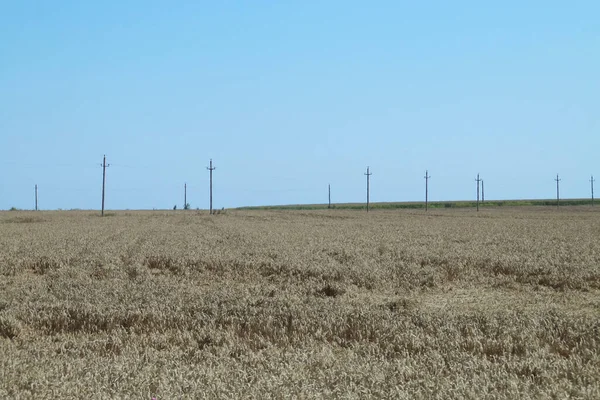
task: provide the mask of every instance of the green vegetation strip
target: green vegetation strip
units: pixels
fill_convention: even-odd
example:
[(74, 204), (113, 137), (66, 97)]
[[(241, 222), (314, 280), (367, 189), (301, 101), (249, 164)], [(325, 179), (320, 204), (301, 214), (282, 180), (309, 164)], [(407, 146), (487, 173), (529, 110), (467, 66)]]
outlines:
[[(480, 207), (504, 207), (527, 206), (556, 206), (556, 200), (542, 199), (540, 200), (495, 200), (482, 202), (478, 203)], [(252, 206), (237, 208), (245, 210), (307, 210), (328, 209), (328, 204), (296, 204), (294, 205)], [(370, 209), (425, 209), (425, 202), (382, 202), (380, 203), (370, 203)], [(443, 201), (439, 202), (429, 202), (428, 207), (433, 209), (450, 208), (463, 208), (476, 207), (476, 201)], [(344, 209), (348, 210), (357, 209), (366, 209), (366, 203), (341, 203), (331, 205), (331, 209)], [(560, 206), (574, 206), (591, 205), (591, 199), (565, 199), (560, 201)]]

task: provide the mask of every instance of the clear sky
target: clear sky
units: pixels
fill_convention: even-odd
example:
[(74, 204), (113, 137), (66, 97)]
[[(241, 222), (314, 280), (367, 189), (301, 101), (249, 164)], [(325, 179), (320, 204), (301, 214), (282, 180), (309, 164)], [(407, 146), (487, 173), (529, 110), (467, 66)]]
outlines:
[(183, 207), (183, 183), (188, 183), (188, 200), (192, 207), (208, 208), (208, 162), (214, 160), (214, 207), (327, 202), (327, 184), (332, 184), (332, 202), (360, 202), (365, 200), (365, 170), (371, 166), (371, 201), (418, 201), (423, 199), (425, 169), (430, 172), (430, 200), (475, 199), (477, 172), (484, 179), (486, 199), (554, 198), (556, 173), (560, 174), (563, 198), (590, 197), (590, 174), (600, 176), (600, 2), (596, 1), (259, 1), (0, 1), (0, 209), (34, 207), (34, 184), (39, 186), (40, 209), (100, 209), (102, 155), (107, 155), (107, 209), (123, 209)]

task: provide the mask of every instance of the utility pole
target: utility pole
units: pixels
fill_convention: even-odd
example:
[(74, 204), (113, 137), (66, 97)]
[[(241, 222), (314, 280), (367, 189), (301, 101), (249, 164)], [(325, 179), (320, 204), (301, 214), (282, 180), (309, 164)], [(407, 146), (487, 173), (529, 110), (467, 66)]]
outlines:
[(213, 210), (212, 191), (212, 178), (213, 170), (217, 169), (215, 168), (217, 167), (213, 167), (212, 163), (212, 159), (210, 159), (210, 166), (206, 169), (210, 171), (210, 213), (212, 216)]
[(38, 211), (38, 186), (36, 183), (35, 188), (35, 211)]
[(590, 181), (591, 183), (591, 188), (592, 208), (594, 204), (594, 182), (595, 180), (592, 174)]
[(428, 209), (428, 180), (432, 177), (428, 175), (428, 171), (426, 169), (426, 174), (424, 178), (425, 178), (426, 182), (425, 199), (425, 204), (426, 212)]
[(367, 213), (369, 210), (369, 194), (370, 190), (369, 188), (370, 176), (373, 174), (369, 172), (369, 167), (367, 167), (367, 172), (363, 175), (366, 175), (367, 179)]
[(103, 168), (103, 173), (102, 192), (102, 207), (101, 214), (102, 218), (104, 216), (105, 202), (105, 190), (106, 172), (106, 168), (110, 166), (109, 164), (106, 164), (106, 157), (104, 154), (102, 166)]
[(559, 206), (559, 183), (560, 181), (558, 173), (555, 180), (557, 187), (556, 186), (557, 194), (557, 210)]
[(484, 192), (484, 180), (482, 180), (481, 183), (481, 187), (482, 205), (485, 201)]
[(187, 183), (184, 183), (184, 205), (183, 209), (186, 210), (187, 208)]
[(328, 209), (332, 208), (331, 207), (331, 186), (329, 183), (328, 188)]
[(477, 213), (479, 210), (479, 193), (480, 195), (479, 189), (479, 185), (482, 180), (480, 178), (478, 172), (476, 181), (477, 183), (477, 203), (476, 201)]

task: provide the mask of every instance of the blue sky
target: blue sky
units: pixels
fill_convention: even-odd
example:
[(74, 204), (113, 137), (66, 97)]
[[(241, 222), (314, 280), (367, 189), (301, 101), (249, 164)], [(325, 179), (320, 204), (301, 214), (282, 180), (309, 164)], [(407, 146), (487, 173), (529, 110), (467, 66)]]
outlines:
[(371, 201), (422, 201), (426, 168), (430, 174), (430, 200), (474, 199), (477, 172), (485, 181), (486, 199), (554, 198), (556, 173), (560, 173), (562, 197), (590, 197), (590, 174), (600, 175), (598, 152), (600, 141), (600, 3), (596, 1), (452, 1), (407, 2), (401, 1), (263, 1), (241, 2), (162, 1), (92, 2), (70, 1), (0, 1), (0, 209), (34, 207), (34, 185), (38, 184), (41, 209), (100, 208), (102, 155), (107, 154), (107, 209), (181, 208), (185, 181), (192, 207), (208, 208), (208, 162), (214, 160), (214, 207), (327, 202), (327, 184), (331, 184), (333, 202), (364, 202), (366, 166), (371, 167)]

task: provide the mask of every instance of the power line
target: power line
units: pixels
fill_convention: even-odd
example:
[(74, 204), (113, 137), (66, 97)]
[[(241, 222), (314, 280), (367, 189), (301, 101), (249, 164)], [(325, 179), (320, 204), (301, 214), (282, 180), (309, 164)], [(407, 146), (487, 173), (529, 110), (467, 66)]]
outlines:
[(104, 216), (105, 200), (105, 192), (106, 172), (106, 168), (110, 166), (106, 164), (106, 157), (104, 154), (102, 166), (103, 168), (103, 173), (102, 192), (102, 207), (101, 214), (102, 218)]
[(1, 165), (15, 166), (21, 168), (41, 168), (45, 169), (52, 168), (96, 168), (98, 164), (94, 163), (84, 163), (68, 164), (64, 163), (50, 164), (26, 163), (7, 161), (4, 162), (0, 162), (0, 166)]
[(594, 202), (594, 184), (595, 180), (592, 174), (590, 181), (591, 183), (591, 198), (592, 202), (591, 203), (593, 208)]
[(432, 177), (428, 175), (428, 171), (426, 170), (425, 178), (426, 182), (425, 195), (425, 204), (426, 212), (428, 209), (428, 180)]
[(480, 176), (478, 172), (476, 181), (477, 183), (477, 200), (476, 204), (477, 212), (479, 211), (479, 193), (480, 195), (479, 188), (479, 184), (482, 180), (481, 181)]
[(206, 169), (210, 171), (210, 213), (212, 216), (213, 212), (213, 206), (212, 187), (212, 180), (213, 170), (217, 169), (215, 168), (217, 167), (213, 167), (212, 163), (212, 159), (210, 159), (210, 166)]
[(366, 175), (367, 183), (367, 213), (369, 210), (369, 196), (370, 188), (369, 189), (370, 176), (373, 174), (369, 172), (369, 165), (367, 168), (367, 172), (363, 175)]
[(116, 167), (130, 169), (149, 169), (158, 168), (154, 166), (142, 165), (132, 165), (116, 163), (111, 163), (111, 166)]
[(556, 177), (555, 182), (556, 180), (556, 185), (557, 201), (556, 206), (557, 204), (557, 210), (559, 206), (559, 183), (561, 179), (559, 179), (559, 175), (557, 173)]
[(482, 201), (482, 205), (485, 201), (484, 192), (484, 180), (482, 180), (481, 183), (481, 191)]

